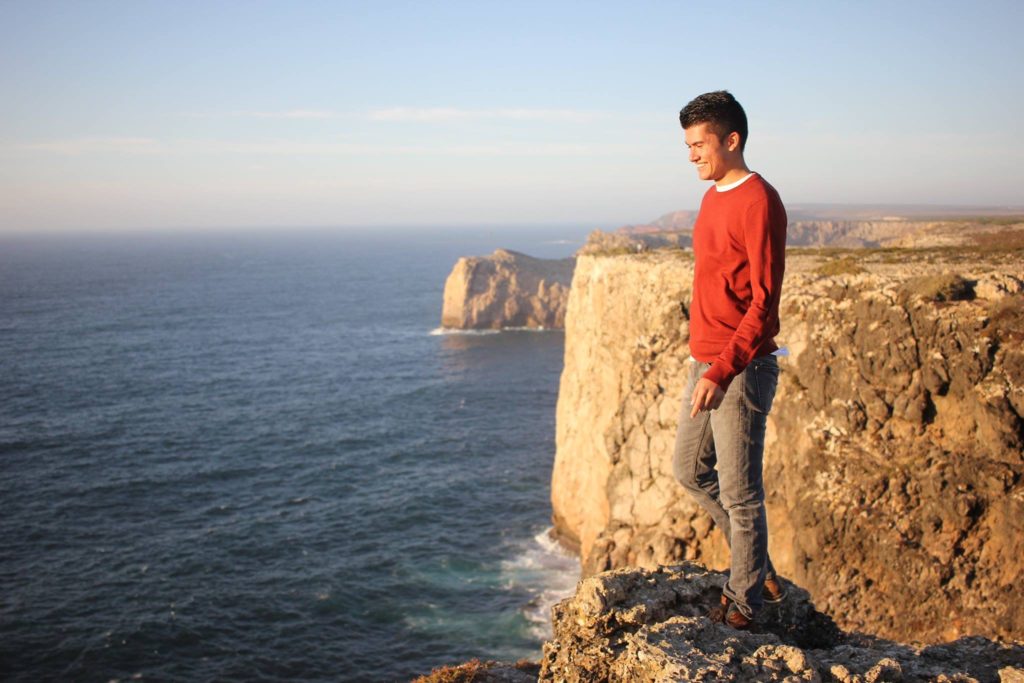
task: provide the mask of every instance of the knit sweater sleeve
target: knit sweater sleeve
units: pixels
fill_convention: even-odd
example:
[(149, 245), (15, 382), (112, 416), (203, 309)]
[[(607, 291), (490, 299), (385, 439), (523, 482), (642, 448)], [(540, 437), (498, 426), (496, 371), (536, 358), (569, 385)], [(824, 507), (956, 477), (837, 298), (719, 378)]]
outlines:
[(747, 209), (744, 218), (743, 233), (749, 266), (752, 301), (733, 335), (704, 376), (726, 391), (734, 377), (744, 370), (755, 356), (779, 332), (779, 306), (785, 260), (786, 218), (783, 206), (766, 198), (754, 203)]

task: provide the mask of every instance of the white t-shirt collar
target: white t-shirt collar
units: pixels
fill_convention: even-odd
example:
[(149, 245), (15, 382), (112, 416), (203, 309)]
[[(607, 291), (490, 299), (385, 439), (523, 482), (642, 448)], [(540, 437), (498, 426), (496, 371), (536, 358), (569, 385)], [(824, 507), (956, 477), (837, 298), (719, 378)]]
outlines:
[(739, 186), (757, 173), (751, 172), (742, 178), (727, 185), (721, 186), (716, 184), (715, 187), (718, 192), (725, 192), (733, 189)]

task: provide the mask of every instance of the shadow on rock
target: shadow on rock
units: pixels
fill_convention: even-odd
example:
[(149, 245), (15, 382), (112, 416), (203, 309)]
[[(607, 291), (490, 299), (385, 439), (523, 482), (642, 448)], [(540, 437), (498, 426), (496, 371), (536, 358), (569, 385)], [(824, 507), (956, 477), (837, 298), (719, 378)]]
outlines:
[(1003, 644), (982, 638), (965, 638), (942, 646), (919, 647), (841, 632), (830, 618), (815, 609), (806, 590), (788, 583), (788, 595), (780, 604), (767, 606), (758, 616), (751, 631), (736, 631), (705, 616), (718, 604), (726, 575), (689, 562), (656, 570), (624, 569), (601, 573), (581, 581), (574, 596), (553, 607), (553, 639), (544, 645), (539, 681), (840, 681), (846, 683), (893, 681), (1024, 681), (1024, 645)]

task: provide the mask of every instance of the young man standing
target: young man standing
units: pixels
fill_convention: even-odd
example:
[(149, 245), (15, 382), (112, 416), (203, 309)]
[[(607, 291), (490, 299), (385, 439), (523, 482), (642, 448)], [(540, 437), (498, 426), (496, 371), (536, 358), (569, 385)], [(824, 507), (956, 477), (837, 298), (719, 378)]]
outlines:
[(787, 216), (777, 191), (762, 178), (748, 169), (743, 155), (748, 133), (745, 111), (730, 93), (720, 90), (695, 97), (679, 114), (690, 156), (701, 179), (715, 182), (704, 195), (693, 233), (695, 270), (690, 318), (690, 374), (683, 401), (673, 458), (674, 475), (708, 513), (724, 534), (731, 549), (731, 570), (716, 617), (735, 628), (747, 628), (765, 601), (778, 602), (785, 593), (769, 558), (762, 467), (766, 419), (772, 403), (779, 374), (774, 337), (779, 331), (779, 302), (784, 269)]

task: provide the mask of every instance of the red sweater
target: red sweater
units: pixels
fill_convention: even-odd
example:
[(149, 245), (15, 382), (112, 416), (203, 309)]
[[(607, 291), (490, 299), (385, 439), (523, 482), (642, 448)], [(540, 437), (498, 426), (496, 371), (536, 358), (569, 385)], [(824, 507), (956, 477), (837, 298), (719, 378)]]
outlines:
[(713, 186), (705, 193), (693, 232), (695, 270), (690, 318), (690, 351), (698, 361), (713, 363), (704, 376), (726, 391), (732, 380), (755, 358), (778, 350), (773, 339), (779, 331), (779, 303), (784, 271), (787, 216), (777, 191), (756, 173), (734, 189), (720, 192)]

